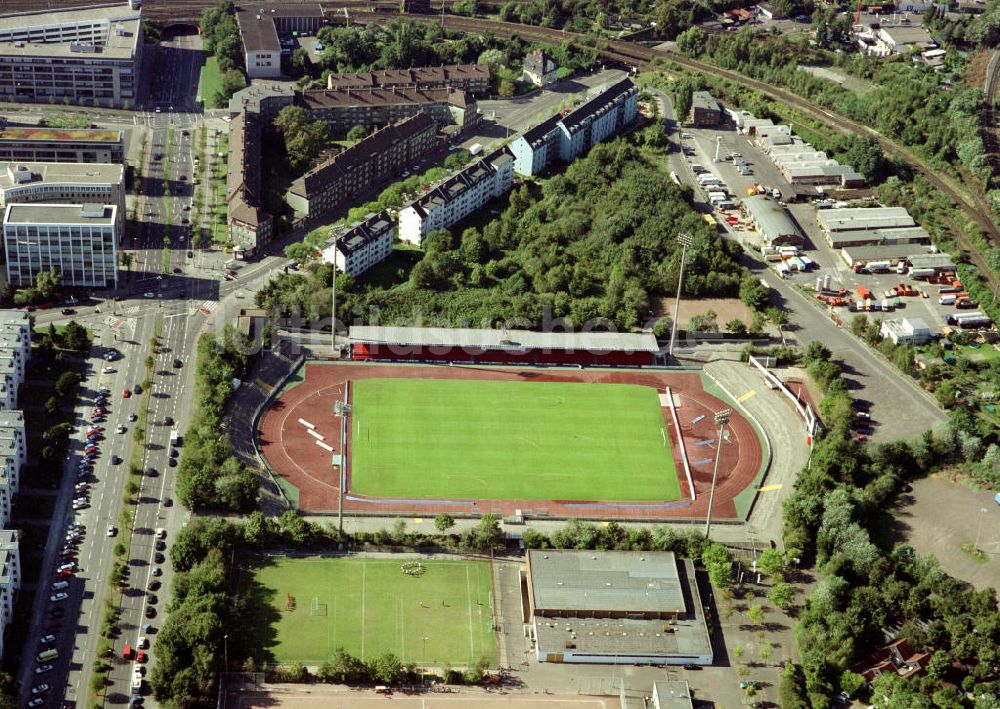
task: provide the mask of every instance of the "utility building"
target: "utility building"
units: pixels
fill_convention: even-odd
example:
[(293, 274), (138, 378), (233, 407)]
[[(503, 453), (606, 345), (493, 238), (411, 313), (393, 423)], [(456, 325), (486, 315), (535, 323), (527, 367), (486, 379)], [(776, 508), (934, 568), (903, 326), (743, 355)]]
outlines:
[(630, 552), (574, 550), (529, 550), (524, 581), (527, 598), (527, 618), (535, 644), (536, 658), (542, 662), (621, 664), (712, 664), (713, 654), (691, 560), (678, 561), (672, 552)]
[(802, 246), (804, 242), (804, 235), (785, 208), (769, 197), (764, 195), (749, 196), (742, 200), (742, 205), (753, 226), (761, 234), (761, 241), (760, 246)]

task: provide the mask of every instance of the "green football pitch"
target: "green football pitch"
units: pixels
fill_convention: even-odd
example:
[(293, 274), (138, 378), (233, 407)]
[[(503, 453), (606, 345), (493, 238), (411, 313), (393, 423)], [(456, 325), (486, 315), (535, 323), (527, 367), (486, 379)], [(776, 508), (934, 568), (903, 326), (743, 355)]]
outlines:
[(279, 617), (276, 628), (276, 644), (271, 648), (276, 662), (314, 664), (327, 661), (338, 646), (364, 660), (390, 651), (404, 663), (413, 662), (423, 666), (468, 665), (485, 656), (495, 662), (496, 642), (492, 627), (490, 564), (477, 561), (421, 561), (423, 572), (411, 576), (400, 569), (405, 559), (390, 560), (347, 558), (325, 559), (282, 559), (274, 559), (254, 572), (257, 582), (272, 592), (272, 605)]
[(484, 381), (480, 380), (426, 380), (393, 378), (357, 380), (352, 386), (351, 492), (376, 497), (639, 501), (676, 500), (681, 492), (656, 388), (639, 385)]

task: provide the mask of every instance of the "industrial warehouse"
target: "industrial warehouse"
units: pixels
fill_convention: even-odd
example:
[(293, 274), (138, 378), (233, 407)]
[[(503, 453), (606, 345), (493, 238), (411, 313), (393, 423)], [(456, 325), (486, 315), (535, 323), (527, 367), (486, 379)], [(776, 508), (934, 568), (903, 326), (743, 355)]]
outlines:
[(667, 665), (688, 664), (712, 664), (713, 653), (691, 560), (677, 560), (672, 552), (644, 552), (565, 550), (528, 550), (526, 570), (522, 581), (527, 601), (525, 623), (531, 627), (537, 661), (558, 663), (651, 664)]

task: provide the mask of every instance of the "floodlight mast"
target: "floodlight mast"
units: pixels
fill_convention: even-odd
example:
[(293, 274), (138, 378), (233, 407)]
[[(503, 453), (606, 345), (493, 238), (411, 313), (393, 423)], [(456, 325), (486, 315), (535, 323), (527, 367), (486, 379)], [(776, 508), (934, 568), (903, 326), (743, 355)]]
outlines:
[(725, 428), (731, 418), (732, 410), (728, 408), (715, 413), (714, 418), (715, 423), (719, 426), (717, 446), (714, 466), (704, 533), (705, 539), (709, 538), (712, 514), (722, 447)]
[(687, 234), (682, 233), (677, 235), (677, 242), (681, 245), (682, 249), (681, 261), (672, 323), (671, 324), (671, 335), (668, 348), (668, 356), (673, 357), (674, 348), (678, 326), (679, 308), (687, 249), (693, 244), (693, 237)]

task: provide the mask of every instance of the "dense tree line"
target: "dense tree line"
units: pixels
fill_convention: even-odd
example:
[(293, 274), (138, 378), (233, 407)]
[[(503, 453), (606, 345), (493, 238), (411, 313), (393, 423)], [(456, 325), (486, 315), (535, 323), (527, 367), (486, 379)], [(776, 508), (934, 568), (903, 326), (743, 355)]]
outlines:
[(312, 120), (308, 111), (300, 106), (289, 105), (281, 110), (274, 122), (275, 127), (281, 135), (285, 149), (285, 156), (291, 168), (299, 172), (305, 172), (319, 153), (330, 144), (332, 136), (329, 125), (325, 120)]
[(247, 369), (246, 342), (228, 325), (221, 339), (211, 335), (205, 335), (198, 341), (195, 383), (195, 406), (184, 440), (184, 445), (177, 477), (178, 497), (184, 505), (194, 510), (210, 508), (238, 511), (253, 509), (258, 485), (257, 474), (245, 466), (232, 452), (232, 447), (227, 437), (219, 435), (225, 405), (233, 391), (233, 380), (241, 378)]
[(205, 50), (216, 57), (219, 71), (222, 76), (222, 86), (213, 98), (216, 105), (224, 105), (232, 95), (247, 85), (246, 78), (243, 69), (244, 58), (240, 36), (235, 14), (235, 7), (232, 0), (219, 0), (217, 6), (203, 9), (200, 25), (202, 39)]
[[(406, 68), (417, 66), (474, 63), (478, 62), (490, 64), (496, 72), (495, 85), (502, 76), (511, 79), (519, 78), (523, 57), (535, 46), (518, 37), (500, 38), (488, 32), (480, 35), (444, 30), (435, 24), (396, 19), (383, 26), (328, 26), (320, 29), (318, 36), (324, 47), (316, 64), (297, 63), (296, 72), (315, 80), (312, 85), (325, 88), (327, 75), (331, 73)], [(562, 45), (544, 47), (561, 66), (572, 70), (591, 68), (598, 57), (595, 48), (565, 41)]]
[(898, 442), (866, 447), (853, 440), (849, 432), (854, 410), (839, 368), (823, 345), (814, 342), (805, 353), (806, 368), (825, 392), (820, 406), (828, 429), (816, 441), (809, 466), (801, 472), (784, 509), (786, 555), (805, 564), (814, 558), (820, 579), (809, 597), (795, 633), (802, 660), (801, 668), (788, 667), (781, 683), (782, 707), (828, 706), (831, 696), (841, 689), (851, 694), (860, 687), (859, 677), (849, 670), (851, 665), (884, 643), (883, 628), (896, 624), (915, 650), (934, 652), (927, 675), (904, 683), (885, 677), (874, 682), (872, 704), (894, 707), (956, 707), (973, 705), (964, 692), (984, 700), (1000, 692), (1000, 617), (994, 590), (976, 592), (944, 574), (932, 557), (920, 557), (909, 545), (894, 545), (872, 532), (889, 523), (885, 513), (906, 481), (958, 458), (963, 421), (931, 430), (913, 443)]
[[(587, 155), (536, 187), (524, 185), (511, 192), (497, 218), (480, 227), (434, 231), (425, 239), (422, 258), (390, 287), (363, 278), (338, 277), (338, 317), (345, 322), (376, 317), (381, 324), (412, 322), (416, 312), (428, 321), (489, 327), (502, 320), (539, 328), (547, 318), (565, 318), (578, 327), (602, 317), (620, 330), (651, 324), (649, 315), (654, 299), (676, 290), (681, 254), (674, 235), (688, 232), (695, 240), (688, 252), (684, 289), (689, 296), (739, 295), (759, 309), (766, 302), (767, 292), (736, 263), (737, 244), (723, 241), (688, 204), (680, 188), (624, 138), (597, 145)], [(312, 273), (283, 275), (257, 296), (261, 307), (281, 306), (306, 313), (312, 308), (327, 317), (329, 300), (317, 288), (329, 288), (329, 270), (318, 265)]]

